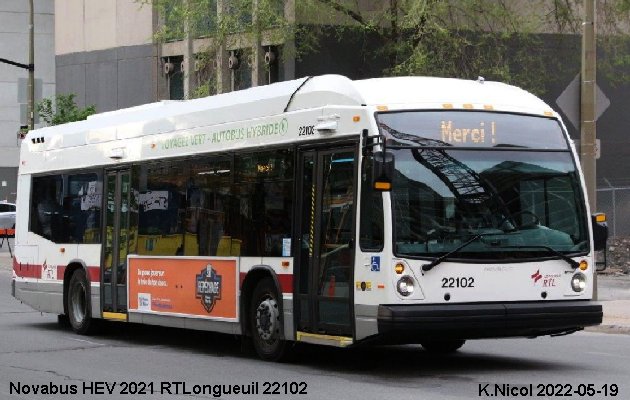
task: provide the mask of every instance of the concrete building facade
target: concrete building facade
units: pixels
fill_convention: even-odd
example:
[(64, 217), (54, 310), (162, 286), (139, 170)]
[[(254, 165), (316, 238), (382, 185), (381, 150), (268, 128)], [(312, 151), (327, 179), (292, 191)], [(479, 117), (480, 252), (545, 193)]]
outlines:
[[(160, 17), (153, 6), (133, 0), (66, 0), (55, 2), (56, 25), (55, 34), (57, 39), (55, 49), (56, 61), (57, 93), (74, 93), (80, 106), (95, 104), (99, 113), (165, 99), (185, 99), (201, 79), (206, 79), (210, 73), (216, 79), (218, 92), (230, 91), (295, 77), (294, 60), (285, 60), (271, 68), (265, 66), (265, 54), (272, 53), (277, 54), (279, 46), (287, 43), (274, 43), (264, 37), (253, 43), (248, 43), (236, 38), (230, 46), (220, 48), (216, 54), (216, 60), (200, 68), (195, 55), (213, 45), (213, 38), (188, 38), (160, 44), (154, 43), (154, 35), (159, 28)], [(228, 0), (216, 0), (209, 11), (218, 13), (225, 12)], [(283, 10), (285, 17), (292, 18), (293, 1), (287, 1)], [(231, 61), (240, 58), (239, 68), (230, 68)]]
[(156, 17), (152, 7), (140, 5), (132, 0), (65, 0), (55, 2), (55, 14), (57, 23), (55, 27), (55, 45), (57, 93), (61, 94), (72, 93), (76, 95), (77, 104), (81, 106), (96, 104), (97, 112), (109, 111), (155, 101), (159, 98), (158, 77), (158, 46), (153, 43), (153, 35), (156, 22)]
[[(27, 125), (27, 92), (28, 70), (0, 62), (0, 200), (15, 201), (17, 185), (17, 171), (19, 159), (19, 144), (18, 131), (21, 125)], [(54, 0), (34, 0), (35, 78), (35, 102), (55, 94), (54, 13)], [(27, 1), (19, 0), (2, 0), (0, 4), (0, 58), (28, 65), (29, 21), (29, 5)]]

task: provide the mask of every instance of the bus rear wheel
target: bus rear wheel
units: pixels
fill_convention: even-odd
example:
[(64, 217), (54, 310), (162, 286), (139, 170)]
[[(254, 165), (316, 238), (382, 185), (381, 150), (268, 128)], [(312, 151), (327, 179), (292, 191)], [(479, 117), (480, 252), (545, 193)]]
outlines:
[(85, 271), (80, 268), (74, 271), (69, 282), (67, 300), (68, 317), (72, 330), (79, 334), (86, 335), (92, 331), (94, 324), (91, 314), (91, 307), (87, 280)]
[(250, 323), (254, 348), (261, 359), (269, 361), (279, 361), (284, 357), (287, 351), (287, 342), (281, 338), (283, 329), (282, 318), (277, 292), (274, 284), (272, 278), (264, 278), (258, 283), (253, 292), (250, 310)]
[(464, 345), (465, 340), (435, 340), (431, 341), (426, 341), (421, 343), (422, 347), (427, 351), (431, 353), (436, 353), (443, 354), (452, 353), (456, 351)]

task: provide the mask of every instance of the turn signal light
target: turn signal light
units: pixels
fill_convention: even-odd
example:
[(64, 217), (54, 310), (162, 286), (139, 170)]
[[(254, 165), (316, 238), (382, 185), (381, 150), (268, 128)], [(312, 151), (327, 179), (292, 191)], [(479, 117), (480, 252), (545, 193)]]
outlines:
[(599, 213), (595, 216), (597, 224), (598, 223), (602, 223), (606, 222), (606, 214), (604, 213)]
[(588, 266), (588, 262), (585, 260), (581, 260), (579, 264), (579, 269), (583, 271), (587, 270)]
[(391, 190), (391, 183), (389, 182), (381, 181), (378, 181), (374, 182), (374, 189), (376, 190), (383, 191), (387, 191)]
[(394, 268), (395, 272), (400, 275), (401, 274), (404, 272), (404, 268), (405, 270), (404, 264), (401, 263), (397, 263)]

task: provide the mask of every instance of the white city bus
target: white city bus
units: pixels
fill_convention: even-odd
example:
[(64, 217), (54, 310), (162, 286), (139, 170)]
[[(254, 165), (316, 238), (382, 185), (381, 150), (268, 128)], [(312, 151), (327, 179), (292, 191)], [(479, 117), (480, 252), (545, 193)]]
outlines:
[(260, 357), (278, 360), (292, 343), (303, 342), (340, 346), (368, 343), (418, 343), (433, 351), (455, 351), (468, 339), (568, 334), (602, 321), (602, 306), (592, 302), (595, 249), (605, 240), (606, 228), (591, 219), (575, 150), (558, 115), (538, 98), (518, 88), (495, 82), (416, 77), (383, 78), (355, 81), (329, 74), (187, 101), (166, 101), (93, 116), (85, 121), (31, 131), (22, 144), (19, 170), (13, 296), (38, 310), (57, 314), (80, 334), (90, 333), (99, 319), (207, 330), (250, 336)]

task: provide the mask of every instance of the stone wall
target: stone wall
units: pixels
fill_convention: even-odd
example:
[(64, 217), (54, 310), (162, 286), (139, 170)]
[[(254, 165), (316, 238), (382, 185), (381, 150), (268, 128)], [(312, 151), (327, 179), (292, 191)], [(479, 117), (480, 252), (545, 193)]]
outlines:
[(607, 268), (617, 271), (620, 271), (625, 274), (630, 274), (630, 237), (626, 236), (617, 236), (608, 240), (607, 249)]

